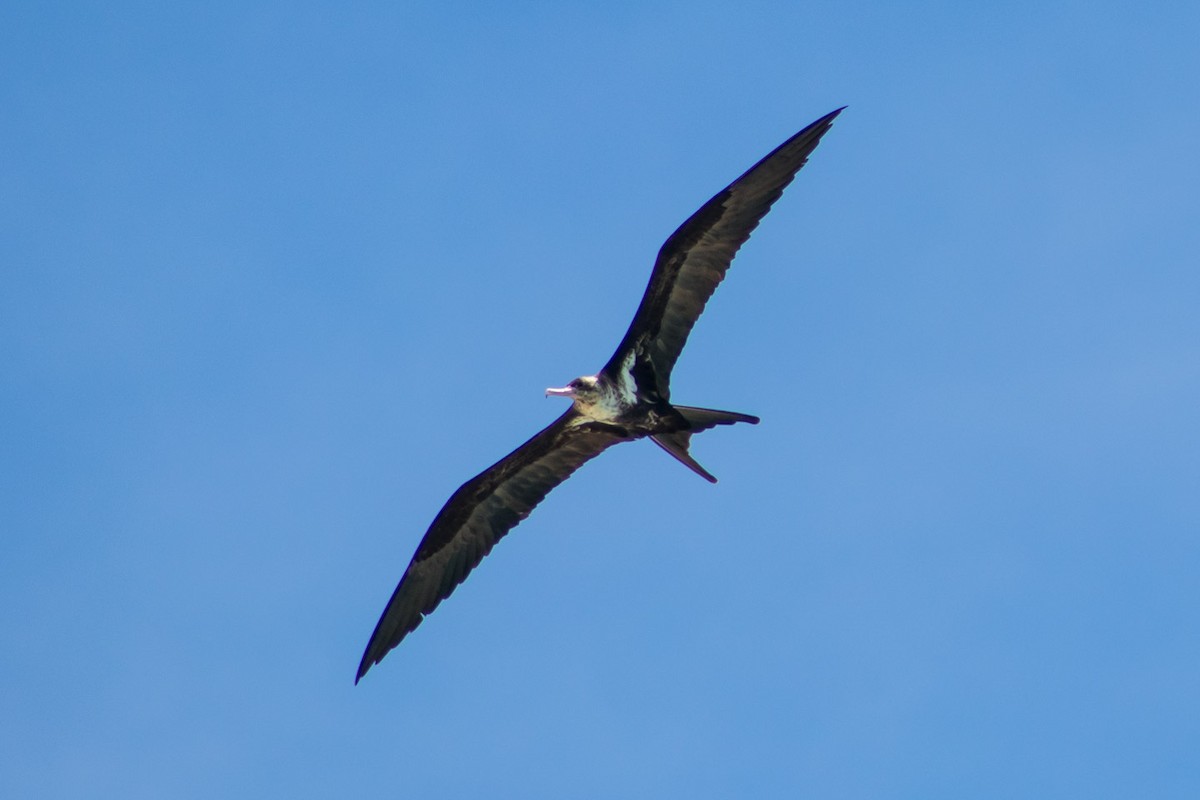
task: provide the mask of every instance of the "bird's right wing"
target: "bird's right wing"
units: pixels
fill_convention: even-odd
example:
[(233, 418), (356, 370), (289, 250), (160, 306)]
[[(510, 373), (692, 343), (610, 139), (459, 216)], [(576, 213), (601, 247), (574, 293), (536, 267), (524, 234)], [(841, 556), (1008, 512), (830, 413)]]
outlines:
[(525, 518), (544, 497), (578, 468), (610, 446), (633, 437), (619, 427), (584, 420), (572, 407), (554, 422), (503, 459), (460, 487), (450, 498), (433, 521), (380, 618), (368, 644), (357, 672), (356, 683), (447, 597), (484, 558), (498, 540)]

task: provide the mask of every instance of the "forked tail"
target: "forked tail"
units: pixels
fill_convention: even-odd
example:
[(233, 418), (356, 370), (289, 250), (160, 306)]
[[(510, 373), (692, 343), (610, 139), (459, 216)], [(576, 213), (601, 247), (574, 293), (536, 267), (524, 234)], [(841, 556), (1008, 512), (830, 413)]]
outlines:
[(667, 452), (694, 472), (712, 483), (716, 483), (717, 479), (700, 465), (689, 453), (689, 445), (692, 434), (720, 425), (728, 425), (740, 422), (756, 424), (760, 421), (758, 417), (734, 412), (675, 405), (675, 410), (679, 412), (690, 425), (690, 429), (672, 433), (654, 434), (650, 438)]

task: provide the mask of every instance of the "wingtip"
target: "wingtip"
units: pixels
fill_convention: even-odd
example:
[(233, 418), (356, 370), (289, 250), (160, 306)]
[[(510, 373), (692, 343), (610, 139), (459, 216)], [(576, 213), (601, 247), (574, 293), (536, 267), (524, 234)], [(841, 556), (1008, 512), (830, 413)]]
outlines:
[(830, 112), (818, 120), (815, 124), (827, 128), (832, 125), (833, 121), (849, 106), (844, 105)]
[(354, 682), (357, 686), (359, 682), (377, 661), (372, 661), (369, 657), (369, 653), (364, 655), (359, 665)]

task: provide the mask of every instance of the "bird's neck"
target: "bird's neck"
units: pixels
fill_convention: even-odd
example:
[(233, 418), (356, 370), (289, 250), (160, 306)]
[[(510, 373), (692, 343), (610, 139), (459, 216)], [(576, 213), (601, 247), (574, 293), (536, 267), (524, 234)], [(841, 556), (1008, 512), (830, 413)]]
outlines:
[(631, 380), (622, 380), (620, 376), (615, 380), (602, 372), (597, 378), (597, 391), (588, 398), (575, 398), (575, 407), (586, 418), (600, 422), (616, 423), (626, 416), (629, 411), (637, 405), (636, 387)]

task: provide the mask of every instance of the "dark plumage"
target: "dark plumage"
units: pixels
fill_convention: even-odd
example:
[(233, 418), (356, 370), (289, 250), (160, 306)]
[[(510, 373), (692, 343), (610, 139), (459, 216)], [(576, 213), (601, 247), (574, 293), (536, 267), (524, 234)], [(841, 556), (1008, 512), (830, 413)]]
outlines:
[(447, 597), (492, 548), (494, 544), (533, 510), (549, 491), (569, 477), (582, 464), (616, 443), (647, 437), (702, 477), (716, 481), (688, 452), (691, 434), (719, 425), (760, 421), (749, 415), (670, 404), (670, 374), (695, 323), (738, 250), (808, 158), (841, 109), (836, 110), (797, 133), (700, 208), (671, 235), (660, 250), (645, 294), (630, 326), (612, 357), (598, 374), (575, 379), (565, 388), (547, 390), (547, 394), (571, 397), (574, 403), (563, 415), (510, 454), (460, 487), (436, 516), (378, 622), (358, 668), (356, 683)]

